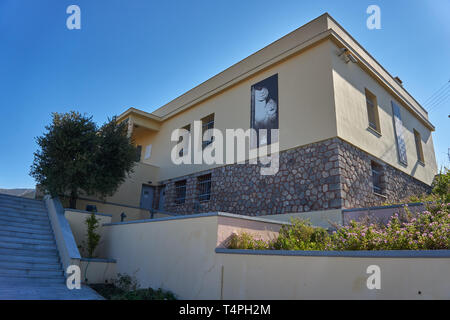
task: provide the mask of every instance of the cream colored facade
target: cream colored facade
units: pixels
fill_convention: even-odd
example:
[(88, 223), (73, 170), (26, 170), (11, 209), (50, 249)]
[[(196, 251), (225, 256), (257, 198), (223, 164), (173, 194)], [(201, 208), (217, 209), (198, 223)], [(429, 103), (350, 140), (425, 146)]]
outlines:
[[(169, 155), (176, 142), (171, 142), (171, 135), (174, 130), (185, 126), (214, 113), (214, 127), (221, 130), (237, 128), (248, 129), (250, 125), (250, 86), (274, 74), (278, 74), (280, 142), (280, 151), (286, 150), (335, 137), (339, 137), (373, 156), (429, 185), (430, 185), (437, 170), (432, 137), (433, 125), (429, 122), (427, 113), (412, 96), (335, 21), (328, 14), (324, 14), (215, 76), (151, 113), (131, 108), (119, 116), (119, 121), (128, 121), (130, 131), (136, 144), (142, 146), (141, 162), (136, 171), (122, 186), (116, 194), (106, 201), (139, 207), (142, 184), (156, 185), (160, 182), (222, 165), (174, 165)], [(393, 124), (391, 101), (395, 101), (400, 107), (404, 128), (408, 162), (407, 166), (399, 164)], [(367, 88), (377, 97), (381, 130), (381, 136), (368, 129), (368, 118), (364, 92)], [(421, 134), (425, 164), (418, 163), (413, 132), (415, 128)], [(340, 48), (345, 48), (356, 58), (356, 62), (346, 63), (340, 54)], [(151, 146), (150, 158), (145, 158), (147, 146)]]

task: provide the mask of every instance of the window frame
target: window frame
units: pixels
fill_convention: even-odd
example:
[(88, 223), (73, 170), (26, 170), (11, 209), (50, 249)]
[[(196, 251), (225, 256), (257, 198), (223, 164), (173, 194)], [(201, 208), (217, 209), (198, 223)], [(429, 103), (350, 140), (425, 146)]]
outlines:
[(214, 137), (212, 136), (210, 140), (206, 141), (203, 141), (203, 137), (205, 132), (210, 129), (212, 129), (214, 128), (215, 120), (215, 114), (213, 113), (209, 115), (204, 117), (201, 119), (202, 125), (202, 150), (204, 150), (208, 145), (212, 144), (213, 140)]
[(416, 147), (416, 151), (418, 160), (421, 164), (425, 164), (423, 149), (421, 136), (419, 132), (415, 129), (413, 129), (414, 138)]
[(135, 162), (141, 162), (142, 158), (142, 145), (137, 145), (136, 148), (136, 158)]
[(213, 174), (209, 173), (197, 177), (197, 187), (198, 193), (197, 198), (199, 202), (205, 202), (210, 201), (212, 192), (212, 175)]
[(374, 131), (380, 135), (381, 135), (381, 129), (379, 115), (378, 104), (376, 95), (374, 95), (371, 91), (366, 88), (365, 89), (365, 99), (368, 118), (368, 127), (369, 129)]
[[(176, 181), (175, 184), (174, 189), (175, 187), (175, 196), (174, 201), (176, 205), (180, 205), (185, 203), (186, 201), (186, 194), (187, 180), (179, 180), (181, 181)], [(181, 191), (181, 195), (180, 193)]]
[(382, 179), (383, 179), (384, 174), (384, 170), (383, 165), (382, 165), (375, 161), (371, 160), (371, 167), (372, 185), (372, 189), (374, 193), (380, 195), (384, 195), (384, 187)]
[[(184, 155), (184, 148), (181, 148), (178, 153), (178, 155), (181, 159)], [(190, 133), (191, 131), (190, 124), (189, 124), (179, 129), (184, 129), (188, 131)], [(180, 136), (179, 139), (178, 143), (179, 143), (183, 140), (183, 136)], [(189, 148), (189, 144), (188, 142), (188, 146)]]

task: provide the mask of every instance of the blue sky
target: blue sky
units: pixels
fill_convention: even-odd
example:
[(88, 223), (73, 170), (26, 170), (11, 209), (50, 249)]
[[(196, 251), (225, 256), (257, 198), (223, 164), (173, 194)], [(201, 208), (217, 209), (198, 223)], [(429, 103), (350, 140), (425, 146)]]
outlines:
[[(400, 76), (406, 89), (420, 102), (424, 102), (450, 79), (450, 0), (364, 1), (316, 1), (188, 0), (179, 1), (119, 0), (0, 0), (0, 116), (2, 120), (0, 128), (0, 188), (34, 187), (34, 181), (28, 174), (36, 146), (34, 138), (42, 134), (54, 111), (61, 112), (76, 110), (92, 115), (99, 124), (133, 106), (150, 112), (237, 62), (325, 12), (329, 13), (393, 75)], [(430, 120), (436, 127), (433, 139), (439, 166), (449, 164), (447, 155), (450, 133), (450, 98), (430, 113)], [(66, 7), (76, 3), (81, 9), (81, 30), (67, 30), (66, 25)], [(381, 9), (381, 30), (369, 30), (366, 26), (366, 7), (376, 3)]]

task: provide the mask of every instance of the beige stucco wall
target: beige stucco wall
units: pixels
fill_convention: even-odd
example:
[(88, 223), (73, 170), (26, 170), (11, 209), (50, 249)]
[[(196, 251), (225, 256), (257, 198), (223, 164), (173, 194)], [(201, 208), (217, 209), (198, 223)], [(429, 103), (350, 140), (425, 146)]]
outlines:
[[(110, 214), (112, 217), (110, 222), (117, 222), (121, 221), (121, 214), (125, 212), (126, 216), (125, 221), (129, 221), (146, 219), (150, 219), (150, 214), (149, 210), (137, 208), (117, 205), (118, 204), (113, 204), (87, 200), (79, 199), (77, 202), (77, 209), (81, 210), (85, 210), (87, 205), (95, 205), (98, 212)], [(131, 193), (127, 198), (117, 199), (114, 200), (118, 201), (123, 201), (118, 203), (129, 205), (129, 202), (133, 202), (135, 199), (140, 199), (141, 192), (133, 195)], [(127, 184), (131, 184), (131, 182), (127, 182)]]
[[(85, 222), (87, 218), (89, 218), (91, 214), (90, 212), (74, 211), (75, 210), (65, 209), (65, 216), (70, 225), (71, 230), (77, 245), (79, 247), (83, 245), (83, 240), (86, 244), (87, 240), (87, 226)], [(101, 235), (100, 241), (97, 248), (94, 253), (94, 256), (100, 258), (105, 258), (106, 256), (104, 251), (105, 239), (105, 229), (103, 226), (103, 224), (111, 222), (111, 216), (102, 215), (96, 214), (96, 217), (99, 221), (99, 226), (96, 232)], [(82, 250), (79, 252), (82, 253)]]
[[(450, 299), (450, 277), (450, 258), (424, 258), (414, 257), (415, 252), (411, 252), (411, 257), (399, 258), (376, 257), (376, 251), (372, 257), (348, 257), (273, 255), (267, 255), (216, 253), (215, 249), (220, 243), (219, 239), (227, 237), (223, 233), (245, 230), (256, 233), (273, 228), (274, 222), (251, 221), (244, 218), (215, 215), (169, 219), (162, 219), (158, 221), (108, 225), (107, 242), (108, 258), (117, 259), (116, 271), (136, 276), (141, 286), (172, 290), (180, 299), (389, 299)], [(367, 288), (367, 268), (371, 265), (378, 265), (381, 269), (381, 290), (371, 290)]]
[(81, 275), (83, 283), (96, 284), (113, 283), (117, 276), (116, 267), (116, 262), (106, 260), (104, 261), (92, 259), (94, 260), (89, 260), (82, 259), (80, 263)]
[(250, 234), (253, 238), (265, 241), (271, 241), (277, 238), (280, 230), (283, 224), (277, 223), (264, 222), (255, 220), (239, 218), (235, 217), (219, 216), (218, 219), (217, 243), (217, 247), (221, 247), (223, 248), (227, 247), (230, 238), (233, 234), (240, 235), (244, 233)]
[(108, 230), (106, 251), (109, 258), (117, 260), (117, 272), (124, 273), (136, 277), (142, 287), (160, 288), (171, 290), (181, 298), (194, 299), (217, 299), (220, 288), (219, 266), (216, 262), (214, 251), (217, 239), (217, 215), (208, 217), (174, 220), (168, 220), (105, 226)]
[[(331, 54), (333, 65), (333, 80), (336, 108), (338, 136), (374, 156), (430, 185), (438, 169), (437, 168), (431, 131), (401, 104), (400, 100), (395, 98), (377, 81), (366, 72), (357, 64), (350, 62), (346, 64), (342, 58), (336, 55), (338, 49), (335, 45)], [(406, 167), (399, 162), (393, 121), (391, 101), (399, 105), (403, 124), (405, 128), (404, 135), (407, 151), (408, 164)], [(368, 129), (368, 119), (365, 95), (366, 88), (377, 97), (381, 132), (381, 137)], [(423, 151), (425, 159), (425, 165), (419, 164), (417, 156), (413, 128), (421, 134)]]
[(242, 128), (246, 130), (250, 127), (251, 86), (256, 83), (274, 74), (278, 74), (280, 139), (280, 150), (284, 150), (333, 137), (337, 135), (334, 107), (330, 49), (332, 45), (330, 41), (326, 41), (269, 68), (200, 103), (194, 107), (176, 115), (162, 123), (160, 131), (156, 133), (148, 130), (140, 129), (135, 131), (133, 137), (138, 144), (142, 145), (144, 150), (146, 145), (152, 144), (151, 159), (144, 161), (160, 168), (159, 173), (159, 180), (164, 180), (211, 168), (207, 165), (173, 165), (170, 156), (170, 152), (175, 144), (170, 141), (172, 131), (190, 124), (193, 129), (193, 122), (212, 113), (216, 114), (214, 127), (221, 130), (225, 134), (225, 129)]
[[(450, 259), (428, 258), (380, 258), (376, 257), (368, 258), (292, 256), (247, 255), (243, 254), (219, 254), (224, 268), (224, 278), (223, 299), (230, 299), (450, 299), (450, 279), (448, 275), (450, 271)], [(369, 276), (366, 272), (369, 265), (376, 265), (380, 267), (381, 273), (381, 290), (368, 289), (366, 283)]]

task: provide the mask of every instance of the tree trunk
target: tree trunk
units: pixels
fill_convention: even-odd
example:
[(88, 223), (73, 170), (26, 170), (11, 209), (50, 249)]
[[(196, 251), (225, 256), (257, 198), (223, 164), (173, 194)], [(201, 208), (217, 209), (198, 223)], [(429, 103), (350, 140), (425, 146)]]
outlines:
[(71, 193), (69, 203), (69, 207), (72, 209), (76, 209), (77, 194), (76, 190), (72, 190)]

